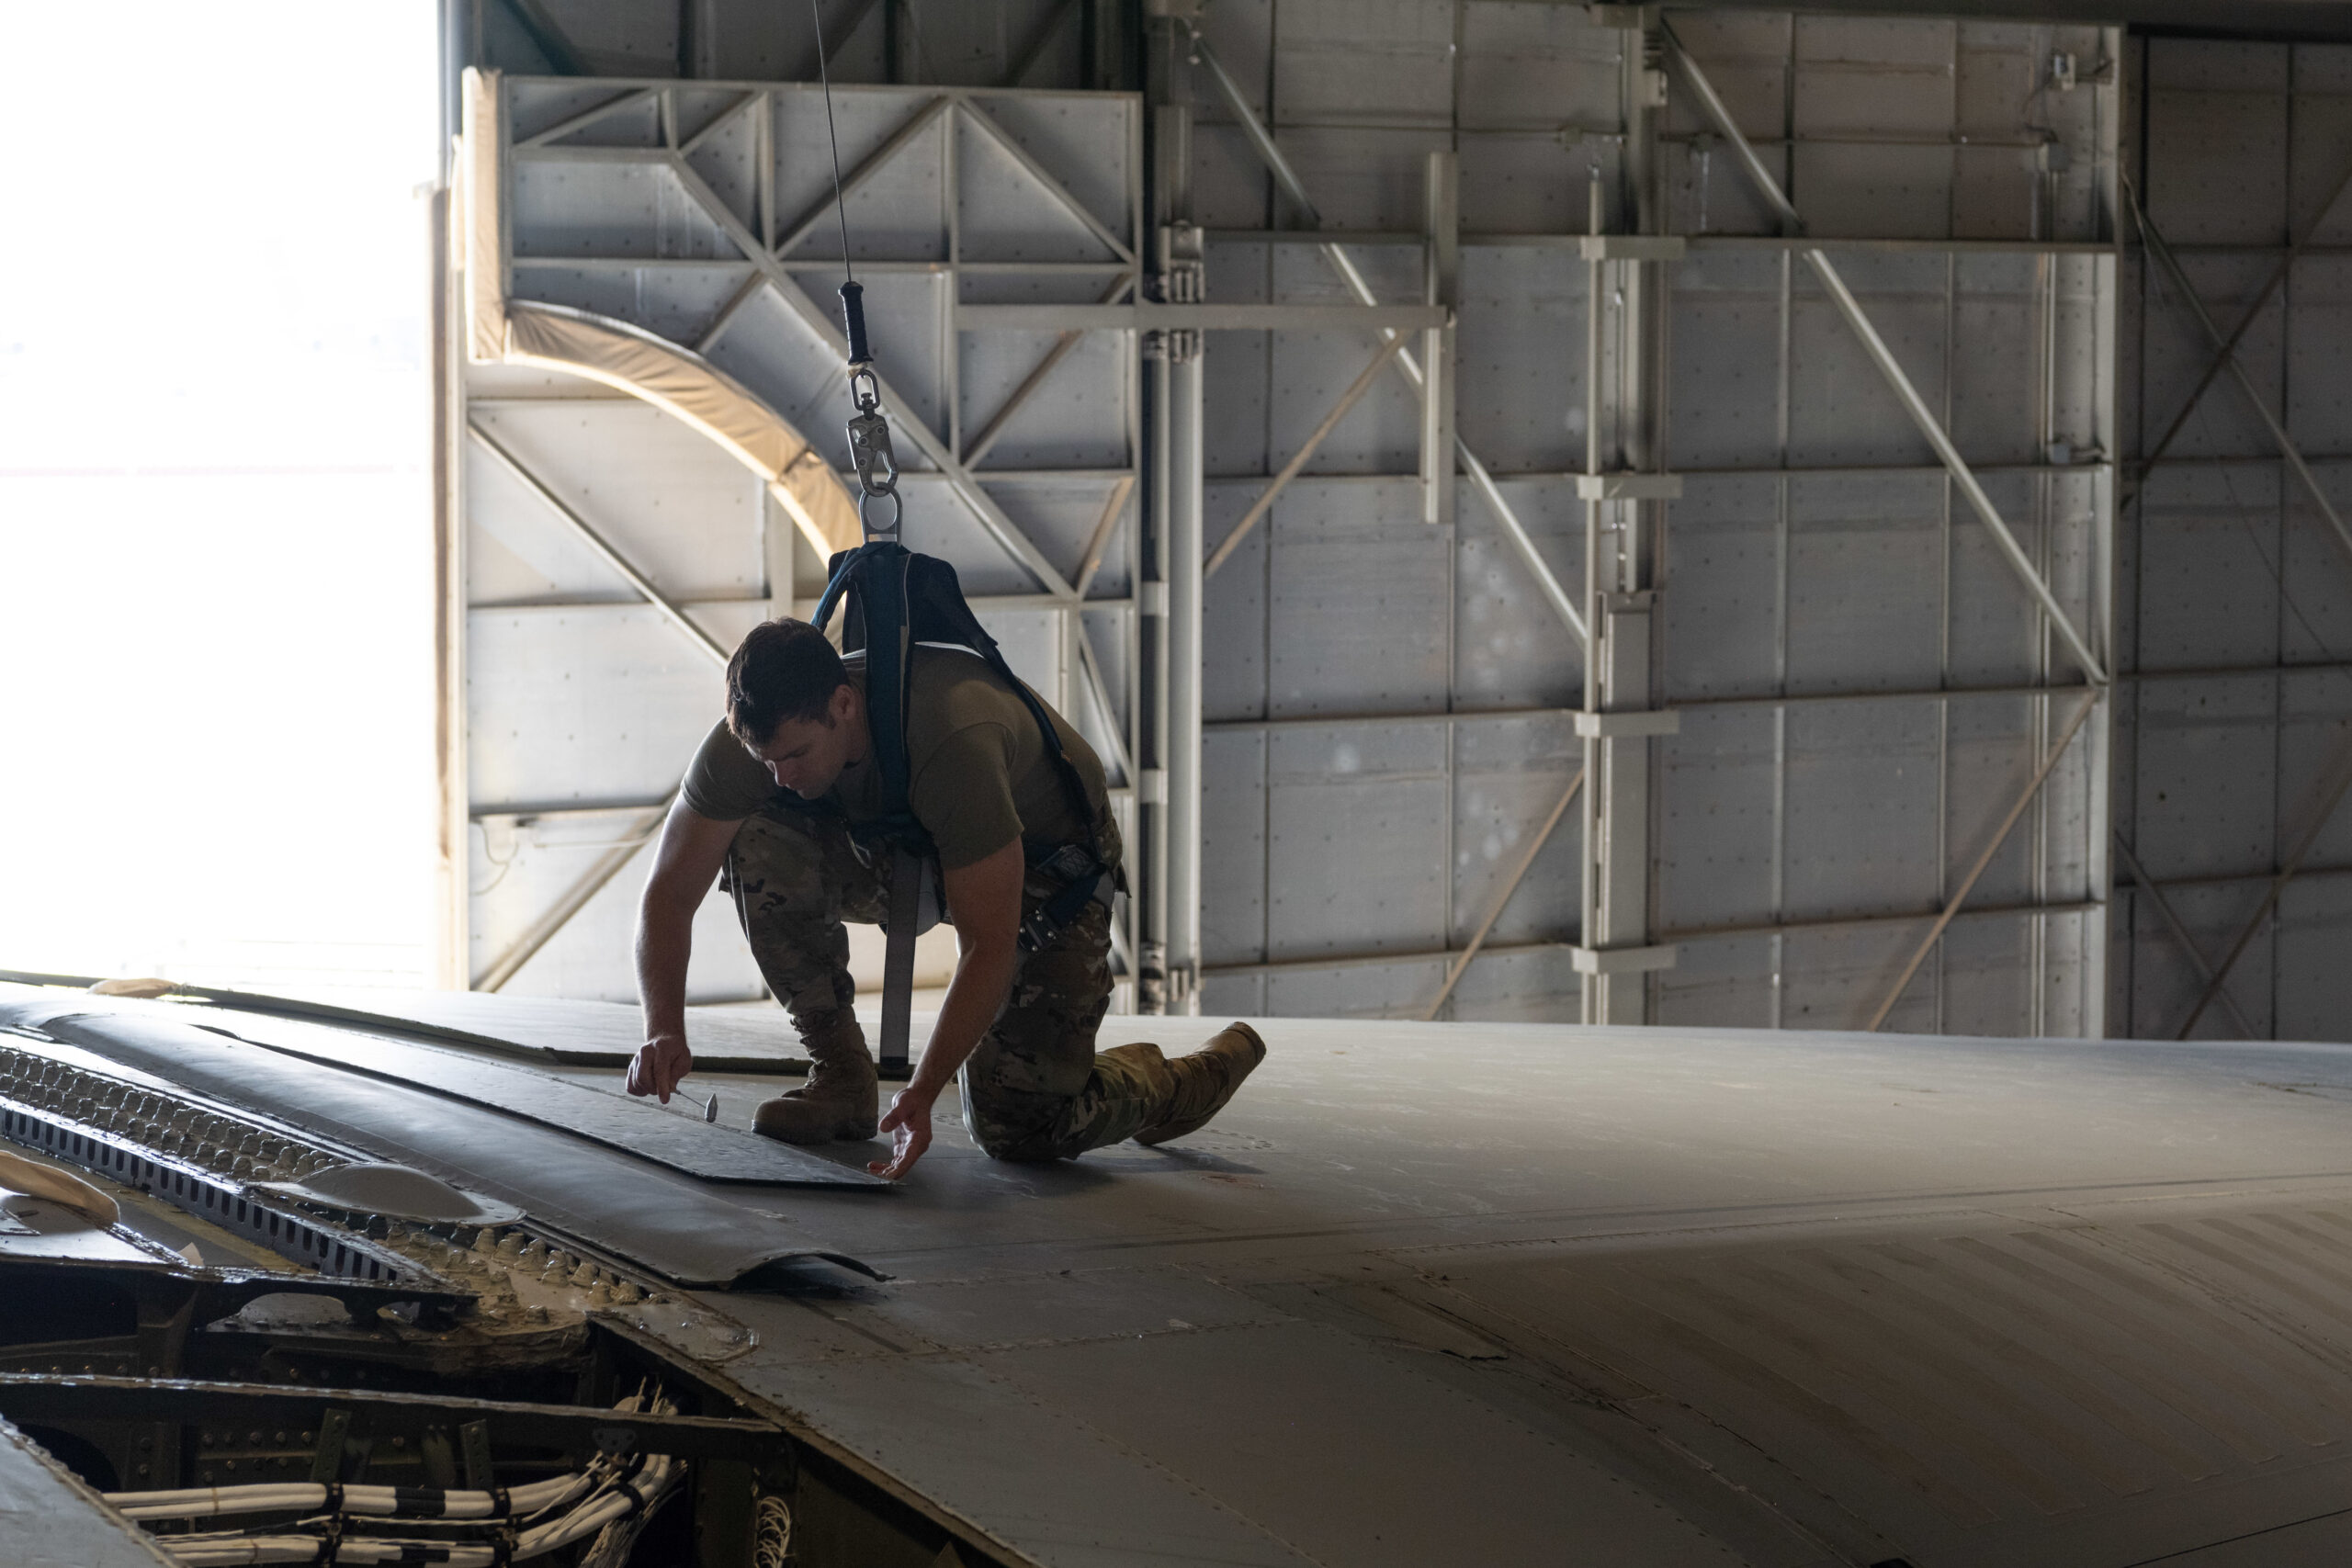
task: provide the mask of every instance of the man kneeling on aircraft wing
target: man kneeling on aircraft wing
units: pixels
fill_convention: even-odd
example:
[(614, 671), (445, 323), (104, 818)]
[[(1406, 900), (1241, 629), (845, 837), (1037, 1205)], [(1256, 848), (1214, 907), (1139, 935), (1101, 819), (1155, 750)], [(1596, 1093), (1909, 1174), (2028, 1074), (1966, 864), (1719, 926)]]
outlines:
[[(872, 1168), (895, 1179), (930, 1145), (933, 1103), (958, 1071), (966, 1127), (989, 1156), (1023, 1162), (1065, 1158), (1130, 1137), (1153, 1145), (1193, 1132), (1222, 1109), (1266, 1051), (1255, 1030), (1235, 1022), (1198, 1052), (1170, 1060), (1149, 1043), (1093, 1050), (1111, 994), (1109, 901), (1121, 850), (1099, 758), (1061, 716), (1045, 707), (1095, 818), (1083, 822), (1030, 706), (979, 657), (955, 649), (912, 647), (905, 712), (910, 813), (933, 847), (960, 956), (927, 1048), (878, 1127), (894, 1135), (893, 1157)], [(878, 1080), (855, 1014), (844, 919), (880, 923), (888, 908), (888, 851), (854, 837), (881, 816), (861, 652), (842, 658), (814, 626), (784, 618), (753, 628), (729, 663), (727, 715), (701, 745), (662, 831), (640, 905), (636, 963), (647, 1038), (628, 1069), (628, 1091), (667, 1098), (693, 1065), (684, 1025), (692, 917), (721, 873), (765, 981), (790, 1014), (812, 1066), (806, 1084), (760, 1106), (755, 1130), (794, 1144), (874, 1137), (877, 1132)], [(1020, 934), (1067, 885), (1068, 846), (1100, 869), (1095, 896), (1032, 952)]]

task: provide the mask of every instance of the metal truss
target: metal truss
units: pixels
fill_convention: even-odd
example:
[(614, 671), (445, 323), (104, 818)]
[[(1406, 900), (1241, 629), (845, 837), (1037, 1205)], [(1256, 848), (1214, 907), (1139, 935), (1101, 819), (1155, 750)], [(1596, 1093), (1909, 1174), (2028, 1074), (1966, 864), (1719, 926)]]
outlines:
[[(1993, 538), (2005, 561), (2037, 603), (2078, 666), (2095, 685), (2108, 681), (2106, 661), (2097, 655), (2024, 551), (1972, 470), (1823, 248), (1800, 243), (1798, 251), (1907, 414), (1950, 473), (1952, 481)], [(1702, 68), (1684, 48), (1669, 24), (1662, 20), (1658, 25), (1668, 60), (1713, 130), (1724, 141), (1751, 185), (1791, 237), (1804, 234), (1804, 220), (1735, 119)]]

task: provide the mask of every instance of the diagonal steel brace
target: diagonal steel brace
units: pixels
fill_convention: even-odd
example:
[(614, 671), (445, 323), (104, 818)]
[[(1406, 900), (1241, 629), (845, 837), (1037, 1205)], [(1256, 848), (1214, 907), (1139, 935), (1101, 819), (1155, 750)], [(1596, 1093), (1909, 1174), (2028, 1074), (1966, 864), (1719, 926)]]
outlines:
[[(1457, 432), (1454, 440), (1456, 459), (1545, 599), (1582, 646), (1588, 639), (1587, 626), (1575, 601), (1537, 547), (1522, 522), (1503, 496), (1487, 468)], [(1295, 171), (1238, 85), (1223, 65), (1195, 24), (1190, 28), (1193, 54), (1237, 119), (1251, 145), (1308, 229), (1319, 228), (1320, 217)], [(1348, 253), (1335, 242), (1317, 248), (1351, 294), (1363, 306), (1378, 304), (1377, 297)], [(1420, 363), (1408, 348), (1397, 351), (1394, 363), (1418, 400), (1424, 396), (1425, 379)], [(1396, 328), (1382, 328), (1384, 340), (1401, 336)]]
[(2346, 554), (2352, 557), (2352, 534), (2278, 418), (2245, 371), (2234, 350), (2234, 338), (2225, 338), (2192, 286), (2169, 245), (2146, 213), (2136, 191), (2126, 180), (2132, 209), (2150, 255), (2157, 261), (2181, 307), (2192, 316), (2280, 450), (2281, 455), (2301, 479)]
[[(1805, 247), (1800, 253), (1915, 424), (1944, 465), (1951, 479), (1991, 536), (2000, 554), (2050, 620), (2068, 651), (2094, 685), (2108, 684), (2106, 669), (2026, 554), (1942, 426), (1822, 248)], [(1669, 63), (1680, 76), (1710, 127), (1733, 149), (1740, 165), (1788, 234), (1803, 234), (1804, 223), (1695, 60), (1686, 51), (1669, 25), (1659, 23)]]

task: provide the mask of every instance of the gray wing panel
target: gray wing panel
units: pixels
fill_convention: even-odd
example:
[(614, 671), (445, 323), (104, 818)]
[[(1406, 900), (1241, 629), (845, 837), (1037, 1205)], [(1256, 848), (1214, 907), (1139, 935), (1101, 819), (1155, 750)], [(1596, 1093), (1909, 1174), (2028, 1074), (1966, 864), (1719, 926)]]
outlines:
[(174, 1562), (135, 1529), (107, 1509), (95, 1494), (6, 1421), (0, 1419), (0, 1541), (6, 1544), (7, 1561), (23, 1568), (166, 1568)]
[(301, 1058), (417, 1087), (555, 1128), (645, 1158), (705, 1180), (782, 1185), (880, 1186), (879, 1179), (779, 1142), (663, 1108), (651, 1099), (628, 1097), (529, 1069), (403, 1041), (283, 1019), (180, 1008), (195, 1021), (241, 1040)]
[[(187, 1022), (92, 1011), (85, 1003), (39, 998), (0, 1000), (0, 1022), (30, 1028), (209, 1095), (277, 1116), (523, 1208), (531, 1216), (681, 1283), (724, 1285), (764, 1263), (812, 1253), (805, 1237), (780, 1222), (744, 1209), (690, 1181), (560, 1132), (489, 1110), (227, 1038)], [(864, 1173), (843, 1171), (844, 1178), (865, 1183)]]

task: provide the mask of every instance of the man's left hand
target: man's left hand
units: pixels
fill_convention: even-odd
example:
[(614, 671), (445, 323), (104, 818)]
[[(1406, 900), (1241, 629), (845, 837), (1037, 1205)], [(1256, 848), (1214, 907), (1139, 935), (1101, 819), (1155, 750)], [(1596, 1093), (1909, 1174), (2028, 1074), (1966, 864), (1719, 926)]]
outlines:
[(869, 1163), (869, 1172), (891, 1180), (901, 1179), (928, 1149), (932, 1141), (932, 1111), (938, 1091), (912, 1082), (895, 1095), (889, 1109), (879, 1121), (878, 1131), (892, 1134), (893, 1153), (891, 1159)]

